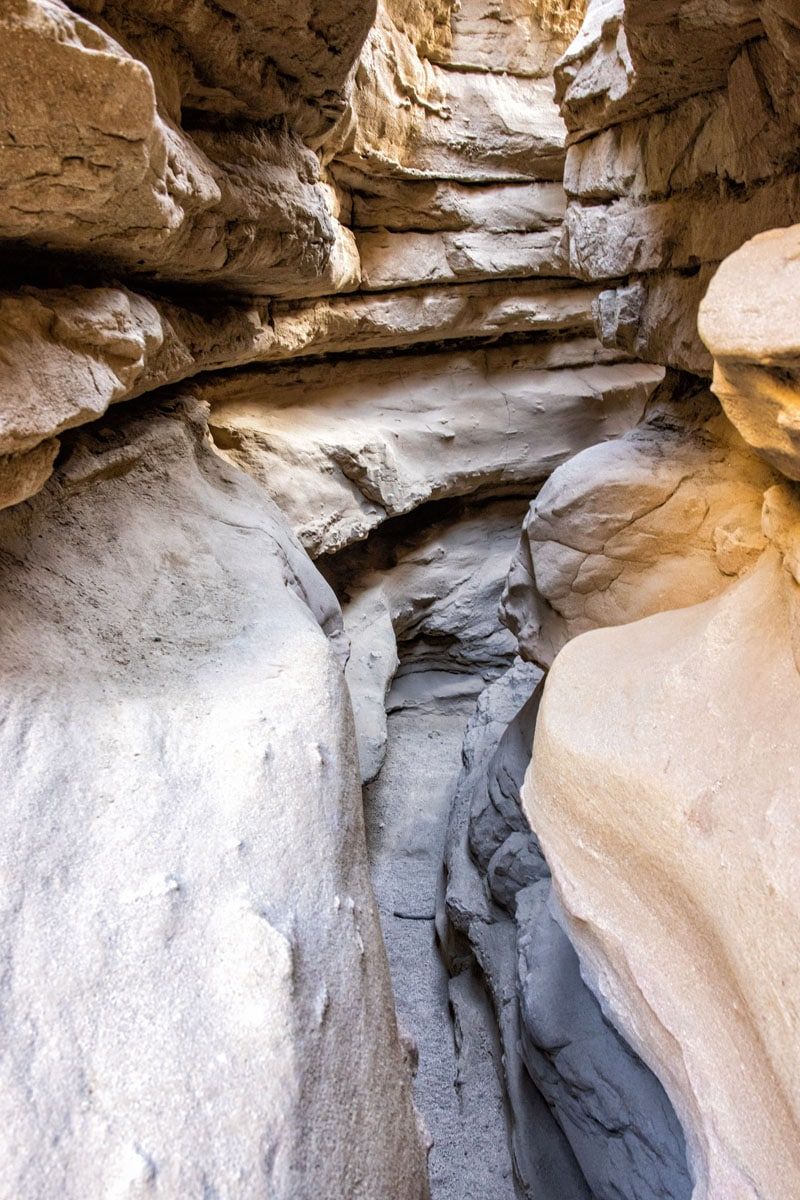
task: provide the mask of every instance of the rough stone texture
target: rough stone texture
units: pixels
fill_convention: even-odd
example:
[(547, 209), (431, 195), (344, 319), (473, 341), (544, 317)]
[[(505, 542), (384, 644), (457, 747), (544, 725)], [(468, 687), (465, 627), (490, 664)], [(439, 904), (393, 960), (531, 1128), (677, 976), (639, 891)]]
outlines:
[[(427, 974), (410, 1008), (422, 1022), (417, 1092), (438, 1102), (432, 1177), (438, 1200), (531, 1193), (539, 1200), (647, 1200), (650, 1183), (669, 1196), (673, 1123), (647, 1130), (630, 1063), (580, 983), (559, 932), (539, 914), (524, 953), (539, 965), (518, 980), (516, 902), (548, 869), (517, 805), (536, 706), (501, 736), (539, 674), (524, 663), (471, 725), (453, 819), (446, 909), (434, 896), (452, 758), (414, 744), (447, 711), (453, 756), (469, 700), (512, 659), (512, 636), (496, 622), (497, 601), (524, 503), (555, 468), (583, 448), (631, 432), (664, 371), (631, 355), (707, 370), (689, 313), (718, 258), (740, 239), (793, 212), (793, 30), (772, 4), (722, 14), (675, 4), (648, 31), (641, 0), (617, 24), (634, 65), (621, 92), (594, 99), (608, 47), (569, 52), (565, 126), (555, 105), (551, 68), (581, 12), (571, 0), (372, 0), (261, 4), (251, 0), (7, 0), (0, 15), (0, 508), (0, 536), (8, 602), (0, 636), (9, 684), (0, 741), (10, 794), (6, 839), (7, 1058), (0, 1191), (16, 1200), (101, 1194), (408, 1200), (426, 1196), (424, 1155), (409, 1095), (414, 1039), (397, 1037), (360, 829), (355, 732), (336, 651), (344, 650), (337, 606), (269, 497), (316, 555), (347, 547), (326, 569), (346, 598), (363, 773), (374, 774), (384, 749), (386, 706), (398, 739), (372, 794), (392, 828), (372, 841), (391, 877), (381, 895), (431, 899), (391, 944), (399, 989)], [(712, 550), (727, 582), (762, 544), (745, 536), (766, 466), (749, 464), (747, 513)], [(728, 463), (748, 456), (703, 426), (686, 489), (726, 487)], [(576, 1044), (592, 1024), (579, 1064), (561, 1070), (537, 998), (554, 981), (568, 985), (558, 1036)], [(692, 136), (691, 120), (719, 131), (746, 112), (749, 150)], [(769, 537), (790, 548), (793, 522), (785, 499), (770, 492)], [(654, 142), (640, 122), (660, 108), (659, 79), (673, 107)], [(713, 504), (692, 548), (708, 559)], [(433, 908), (453, 976), (448, 985), (435, 945)], [(213, 402), (214, 457), (197, 397)], [(678, 61), (687, 26), (698, 33), (693, 60)], [(637, 1155), (646, 1144), (657, 1159), (646, 1185)], [(621, 128), (637, 131), (632, 153), (613, 140)], [(569, 126), (568, 192), (560, 185)], [(435, 760), (437, 787), (420, 787)], [(715, 199), (709, 180), (731, 179)]]
[(206, 383), (200, 393), (212, 402), (211, 428), (220, 451), (259, 480), (288, 515), (303, 543), (313, 555), (335, 550), (363, 537), (385, 520), (434, 499), (534, 485), (545, 478), (553, 468), (583, 446), (626, 431), (640, 418), (650, 393), (662, 377), (661, 368), (629, 364), (562, 367), (572, 342), (392, 359), (362, 359), (357, 364), (341, 361), (235, 375)]
[(504, 618), (518, 639), (522, 656), (547, 667), (568, 639), (591, 628), (621, 624), (661, 611), (698, 603), (722, 591), (752, 566), (766, 545), (760, 526), (764, 492), (776, 482), (776, 474), (748, 449), (708, 392), (694, 392), (677, 400), (655, 401), (645, 422), (616, 440), (586, 449), (552, 473), (530, 506), (504, 596)]
[[(643, 358), (710, 375), (711, 361), (695, 331), (696, 310), (714, 267), (755, 233), (800, 219), (796, 153), (800, 113), (796, 91), (797, 49), (796, 14), (771, 0), (721, 5), (712, 0), (680, 0), (655, 8), (643, 0), (592, 0), (583, 29), (556, 68), (557, 93), (570, 138), (565, 171), (569, 264), (587, 281), (624, 276), (623, 292), (634, 282), (640, 290), (638, 309), (626, 332)], [(607, 324), (600, 320), (610, 344), (618, 344)]]
[(199, 0), (188, 6), (180, 0), (81, 0), (72, 6), (107, 25), (144, 61), (152, 59), (162, 71), (172, 67), (170, 81), (179, 94), (180, 106), (194, 116), (203, 112), (258, 121), (287, 116), (308, 142), (317, 143), (343, 111), (350, 74), (375, 15), (375, 0), (314, 0), (302, 5), (283, 0), (265, 5), (253, 0), (227, 0), (221, 5), (208, 0)]
[(418, 1044), (419, 1064), (415, 1079), (415, 1099), (433, 1142), (428, 1160), (432, 1195), (455, 1199), (476, 1194), (483, 1200), (517, 1200), (509, 1143), (509, 1133), (493, 1013), (478, 979), (464, 976), (453, 989), (436, 942), (434, 911), (447, 819), (457, 776), (467, 701), (440, 698), (435, 705), (405, 707), (389, 715), (390, 741), (388, 758), (377, 780), (365, 793), (365, 814), (373, 878), (391, 967), (399, 1020)]
[(602, 350), (594, 341), (589, 355), (586, 351), (586, 336), (593, 333), (592, 305), (599, 291), (593, 288), (569, 286), (564, 280), (501, 280), (482, 283), (420, 287), (392, 292), (339, 296), (303, 304), (279, 303), (270, 308), (271, 336), (263, 351), (253, 355), (254, 360), (279, 360), (302, 356), (378, 349), (383, 350), (459, 340), (493, 340), (508, 335), (546, 335), (567, 333), (584, 341), (583, 352), (586, 361), (603, 360)]
[(509, 73), (497, 74), (480, 70), (446, 70), (420, 55), (411, 37), (392, 18), (385, 5), (379, 2), (378, 18), (367, 40), (355, 77), (352, 120), (336, 156), (345, 165), (363, 169), (368, 164), (369, 174), (468, 180), (476, 182), (538, 180), (560, 180), (563, 166), (564, 129), (553, 100), (553, 80)]
[(384, 296), (341, 297), (296, 304), (232, 304), (211, 300), (177, 304), (160, 296), (140, 294), (122, 286), (104, 287), (25, 288), (0, 295), (0, 375), (5, 399), (0, 418), (0, 453), (28, 449), (62, 430), (100, 417), (111, 403), (129, 399), (206, 371), (315, 353), (360, 349), (389, 349), (436, 339), (570, 332), (574, 344), (561, 353), (583, 363), (611, 358), (590, 338), (579, 336), (591, 331), (591, 304), (597, 292), (545, 283), (502, 284), (494, 283), (449, 289), (421, 289)]
[(49, 488), (31, 504), (0, 515), (0, 549), (6, 610), (0, 636), (6, 684), (0, 742), (7, 794), (2, 853), (5, 1025), (14, 1032), (3, 1059), (3, 1144), (0, 1191), (8, 1197), (169, 1194), (296, 1197), (426, 1196), (427, 1188), (365, 862), (349, 703), (333, 647), (341, 644), (341, 619), (333, 596), (260, 489), (212, 453), (200, 410), (146, 411), (78, 438)]
[[(371, 712), (384, 726), (383, 745), (373, 747), (384, 761), (377, 778), (364, 792), (369, 857), (393, 978), (399, 1021), (418, 1044), (420, 1057), (413, 1094), (433, 1143), (428, 1163), (433, 1196), (456, 1200), (477, 1190), (487, 1200), (515, 1200), (517, 1193), (513, 1172), (507, 1107), (494, 1014), (477, 974), (460, 976), (453, 987), (437, 944), (435, 917), (449, 812), (458, 775), (464, 727), (478, 691), (510, 661), (514, 643), (497, 623), (496, 609), (524, 503), (505, 500), (467, 507), (451, 503), (427, 508), (436, 519), (414, 529), (425, 516), (418, 513), (337, 556), (325, 569), (345, 594), (345, 627), (352, 644), (347, 671), (363, 763), (365, 718)], [(396, 675), (385, 699), (386, 681), (373, 697), (371, 650), (383, 646), (368, 618), (378, 610), (386, 614)]]
[(508, 184), (478, 188), (451, 181), (410, 181), (351, 174), (350, 179), (354, 188), (352, 223), (356, 229), (382, 229), (395, 232), (449, 231), (454, 232), (477, 228), (487, 233), (532, 232), (560, 225), (565, 214), (566, 197), (561, 183)]
[[(386, 349), (468, 339), (569, 334), (575, 341), (562, 363), (609, 360), (587, 337), (598, 289), (567, 283), (560, 233), (565, 200), (560, 181), (565, 133), (552, 98), (551, 68), (577, 7), (506, 0), (499, 5), (386, 5), (376, 17), (371, 0), (352, 6), (329, 0), (298, 12), (233, 0), (225, 4), (106, 0), (11, 0), (0, 16), (0, 75), (7, 82), (0, 134), (0, 243), (11, 285), (2, 297), (1, 369), (11, 398), (0, 418), (0, 457), (49, 442), (36, 456), (2, 458), (0, 490), (7, 503), (43, 483), (51, 439), (62, 430), (101, 416), (107, 406), (206, 371), (309, 355)], [(181, 284), (168, 298), (153, 286)]]
[(377, 776), (387, 749), (386, 713), (387, 695), (403, 656), (403, 665), (395, 690), (395, 702), (416, 700), (432, 690), (432, 673), (440, 671), (442, 686), (460, 699), (476, 694), (513, 656), (514, 640), (497, 622), (498, 605), (525, 502), (511, 498), (468, 506), (455, 505), (422, 529), (404, 533), (395, 527), (374, 534), (367, 544), (334, 557), (322, 566), (342, 599), (345, 629), (351, 648), (345, 674), (353, 701), (362, 778), (365, 783)]
[(50, 435), (101, 417), (111, 403), (135, 397), (203, 370), (250, 360), (264, 334), (264, 322), (256, 310), (211, 304), (205, 311), (139, 295), (123, 287), (76, 287), (46, 290), (30, 288), (0, 296), (0, 377), (3, 387), (3, 406), (0, 416), (0, 451), (28, 449)]
[[(668, 588), (628, 587), (632, 605), (615, 605), (602, 576), (582, 578), (583, 558), (566, 568), (573, 547), (584, 552), (582, 521), (592, 533), (618, 521), (628, 506), (627, 485), (606, 497), (589, 451), (560, 470), (540, 492), (543, 520), (532, 516), (528, 556), (517, 576), (518, 626), (534, 657), (546, 659), (573, 634), (594, 625), (602, 626), (565, 644), (553, 663), (540, 708), (533, 763), (524, 787), (525, 807), (553, 873), (560, 917), (580, 956), (581, 968), (608, 1015), (663, 1082), (685, 1131), (696, 1200), (792, 1200), (800, 1186), (800, 1095), (797, 1084), (798, 828), (792, 730), (800, 700), (800, 657), (797, 633), (800, 509), (796, 485), (771, 481), (760, 462), (796, 481), (799, 475), (796, 428), (797, 338), (789, 317), (796, 290), (797, 229), (760, 233), (721, 264), (700, 307), (700, 332), (714, 364), (713, 387), (742, 438), (719, 437), (721, 417), (705, 424), (704, 440), (715, 425), (717, 493), (707, 474), (683, 476), (680, 488), (700, 482), (703, 517), (747, 491), (746, 510), (713, 530), (714, 556), (721, 575), (705, 603), (693, 590), (704, 572), (683, 559)], [(613, 344), (641, 350), (643, 288), (629, 281), (597, 302)], [(767, 36), (748, 45), (749, 58), (774, 66), (780, 53), (796, 71), (796, 23), (766, 3), (757, 10)], [(775, 220), (791, 210), (771, 200), (792, 194), (791, 175), (742, 189), (738, 203)], [(674, 545), (665, 503), (633, 558), (646, 566)], [(718, 238), (706, 196), (695, 195), (684, 204), (711, 241)], [(725, 202), (716, 210), (724, 238), (749, 236), (749, 218), (737, 224)], [(533, 579), (541, 594), (551, 587), (557, 604), (523, 606)], [(670, 446), (669, 431), (654, 429), (660, 454)], [(637, 442), (648, 430), (644, 425), (613, 448)], [(577, 603), (582, 618), (570, 627), (569, 609)], [(773, 150), (768, 135), (752, 152)], [(659, 481), (651, 462), (647, 481)]]
[(694, 1188), (687, 1169), (683, 1133), (660, 1083), (605, 1018), (598, 1001), (581, 978), (579, 960), (554, 911), (551, 882), (543, 879), (524, 888), (516, 894), (516, 914), (523, 1059), (534, 1081), (553, 1108), (594, 1195), (639, 1200), (688, 1200)]
[[(446, 894), (438, 922), (452, 979), (451, 992), (463, 1015), (466, 1004), (464, 977), (471, 981), (476, 971), (483, 977), (494, 1012), (500, 1039), (497, 1068), (504, 1078), (510, 1113), (512, 1154), (515, 1174), (522, 1193), (548, 1200), (591, 1200), (591, 1194), (564, 1135), (524, 1067), (518, 1048), (521, 1035), (519, 1009), (516, 997), (516, 932), (512, 921), (493, 908), (479, 871), (469, 855), (470, 808), (475, 791), (485, 788), (486, 769), (502, 735), (540, 677), (539, 670), (518, 660), (511, 670), (482, 693), (466, 730), (463, 749), (463, 767), (452, 806), (445, 850)], [(518, 826), (524, 824), (517, 807)]]
[(12, 506), (25, 500), (38, 492), (50, 476), (59, 445), (57, 439), (48, 439), (28, 451), (0, 455), (0, 508)]
[(183, 60), (170, 57), (168, 45), (154, 40), (152, 66), (131, 56), (111, 35), (75, 14), (59, 0), (10, 0), (0, 15), (0, 72), (9, 85), (5, 91), (0, 159), (0, 239), (24, 239), (39, 250), (79, 253), (116, 268), (162, 280), (211, 281), (257, 294), (318, 294), (358, 285), (358, 258), (351, 234), (336, 221), (328, 192), (320, 182), (319, 161), (286, 122), (271, 125), (243, 124), (230, 131), (199, 127), (190, 134), (180, 128), (180, 93), (175, 76)]
[(382, 290), (426, 284), (463, 281), (471, 282), (500, 275), (507, 278), (556, 277), (568, 274), (561, 249), (559, 230), (534, 233), (467, 232), (458, 234), (418, 232), (408, 233), (362, 233), (357, 240), (361, 260), (363, 288), (367, 290)]

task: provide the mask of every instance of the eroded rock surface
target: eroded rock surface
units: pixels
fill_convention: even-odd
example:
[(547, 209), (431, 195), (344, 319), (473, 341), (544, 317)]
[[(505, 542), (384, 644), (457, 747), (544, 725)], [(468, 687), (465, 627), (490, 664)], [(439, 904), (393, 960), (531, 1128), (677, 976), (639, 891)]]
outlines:
[(591, 628), (627, 623), (655, 612), (699, 603), (718, 593), (752, 567), (766, 545), (761, 528), (761, 510), (765, 491), (776, 482), (777, 475), (742, 441), (708, 392), (692, 391), (686, 397), (655, 399), (646, 420), (621, 438), (585, 450), (552, 473), (529, 509), (504, 596), (505, 620), (518, 639), (522, 655), (547, 667), (568, 639)]
[[(542, 687), (542, 672), (518, 659), (512, 668), (482, 694), (466, 734), (464, 764), (452, 812), (446, 852), (446, 912), (456, 935), (447, 945), (456, 980), (478, 969), (491, 995), (502, 1040), (504, 1075), (513, 1114), (513, 1145), (518, 1176), (529, 1189), (555, 1187), (554, 1194), (686, 1200), (692, 1192), (680, 1126), (660, 1084), (606, 1020), (598, 1001), (582, 979), (577, 957), (554, 912), (549, 867), (520, 807), (520, 789), (530, 758)], [(554, 1145), (550, 1114), (575, 1159), (571, 1171), (531, 1154), (533, 1146)]]
[(537, 729), (535, 767), (525, 787), (526, 807), (553, 870), (560, 898), (585, 969), (611, 1014), (664, 1083), (687, 1132), (697, 1196), (789, 1199), (798, 1191), (798, 1101), (794, 1063), (797, 1033), (793, 999), (796, 995), (797, 859), (791, 728), (798, 709), (798, 669), (792, 650), (795, 579), (781, 569), (780, 555), (771, 549), (755, 569), (715, 600), (620, 627), (592, 632), (566, 645), (553, 666)]
[(0, 751), (8, 776), (3, 841), (5, 1018), (12, 1031), (3, 1060), (4, 1131), (0, 1191), (10, 1197), (129, 1195), (155, 1189), (173, 1195), (297, 1196), (317, 1191), (335, 1197), (427, 1194), (423, 1150), (419, 1145), (365, 861), (350, 711), (338, 655), (343, 649), (339, 606), (268, 499), (211, 451), (201, 409), (146, 410), (75, 439), (55, 479), (33, 503), (0, 516), (0, 550), (6, 617), (2, 626), (5, 690)]
[[(247, 0), (7, 0), (0, 15), (0, 543), (6, 599), (0, 630), (7, 681), (0, 744), (9, 793), (5, 826), (5, 1137), (0, 1190), (12, 1200), (100, 1194), (424, 1200), (428, 1138), (413, 1114), (410, 1073), (429, 1128), (434, 1199), (671, 1200), (693, 1200), (796, 1200), (798, 1127), (792, 722), (796, 719), (796, 618), (798, 462), (795, 242), (800, 211), (797, 171), (798, 18), (784, 2), (593, 0), (581, 29), (582, 5), (564, 0), (311, 0), (303, 6)], [(399, 1038), (370, 881), (357, 790), (358, 767), (369, 788), (371, 864), (405, 1028)], [(525, 508), (530, 507), (506, 588), (504, 629), (496, 611)], [(518, 798), (536, 727), (537, 754), (523, 814)], [(345, 602), (345, 632), (334, 596), (305, 553), (313, 553)]]
[[(699, 332), (714, 357), (713, 389), (726, 412), (748, 443), (790, 480), (800, 480), (800, 429), (797, 416), (797, 367), (800, 351), (797, 332), (788, 314), (793, 311), (800, 286), (798, 271), (798, 249), (800, 245), (800, 225), (768, 232), (754, 238), (724, 262), (715, 275), (700, 309)], [(776, 291), (782, 297), (779, 306), (773, 302)]]
[(220, 451), (259, 480), (289, 516), (302, 541), (313, 555), (332, 552), (362, 538), (386, 520), (435, 499), (535, 486), (572, 453), (586, 445), (624, 432), (637, 422), (662, 374), (661, 368), (623, 363), (596, 364), (599, 348), (590, 342), (573, 340), (427, 356), (363, 359), (357, 365), (345, 360), (233, 375), (204, 383), (199, 393), (212, 404), (211, 426)]
[[(701, 63), (677, 51), (656, 88), (651, 70), (661, 53), (638, 2), (600, 9), (565, 59), (561, 76), (565, 116), (575, 139), (567, 221), (588, 278), (611, 269), (635, 275), (598, 300), (602, 340), (698, 372), (714, 373), (712, 386), (743, 442), (715, 416), (701, 427), (706, 466), (683, 473), (677, 493), (697, 485), (701, 520), (669, 521), (670, 497), (661, 500), (636, 549), (630, 449), (654, 438), (645, 483), (657, 488), (662, 451), (676, 467), (686, 454), (652, 418), (597, 461), (611, 461), (618, 450), (628, 465), (616, 493), (604, 493), (603, 467), (591, 481), (592, 450), (555, 473), (535, 502), (507, 598), (511, 617), (534, 658), (553, 663), (540, 707), (533, 762), (524, 787), (525, 807), (553, 874), (560, 920), (579, 953), (582, 972), (608, 1015), (662, 1082), (684, 1129), (696, 1200), (790, 1200), (798, 1191), (797, 994), (795, 932), (799, 897), (793, 866), (797, 828), (791, 724), (798, 700), (796, 609), (800, 515), (794, 482), (798, 477), (795, 430), (797, 346), (788, 312), (794, 287), (796, 228), (763, 229), (795, 220), (793, 163), (796, 20), (776, 5), (743, 6), (709, 22), (705, 6), (670, 9), (664, 44), (715, 41), (720, 52)], [(704, 364), (686, 337), (686, 320), (648, 329), (648, 309), (661, 284), (699, 305)], [(623, 517), (632, 560), (583, 573), (598, 545), (584, 542)], [(697, 184), (710, 174), (723, 180), (719, 200)], [(663, 273), (698, 269), (696, 285)], [(692, 590), (706, 577), (709, 599)], [(736, 249), (715, 273), (716, 259)], [(680, 561), (669, 565), (681, 537)]]
[[(345, 629), (351, 647), (345, 675), (352, 695), (363, 782), (369, 782), (379, 773), (387, 747), (387, 709), (407, 703), (416, 708), (434, 703), (437, 695), (465, 703), (512, 660), (515, 639), (498, 623), (498, 605), (525, 502), (512, 498), (468, 505), (430, 506), (427, 511), (435, 518), (418, 528), (399, 528), (396, 521), (366, 544), (332, 557), (321, 566), (342, 600)], [(392, 703), (387, 702), (390, 686), (394, 688)]]
[[(37, 249), (80, 254), (112, 268), (157, 279), (220, 283), (256, 294), (318, 294), (358, 284), (358, 259), (352, 237), (336, 220), (328, 190), (322, 185), (318, 160), (287, 120), (244, 122), (229, 130), (201, 123), (190, 131), (181, 126), (187, 63), (179, 40), (156, 37), (158, 25), (131, 41), (132, 53), (114, 37), (113, 26), (87, 21), (58, 0), (11, 0), (2, 13), (2, 74), (9, 84), (5, 94), (3, 144), (0, 153), (1, 239), (24, 240)], [(226, 23), (214, 6), (197, 6), (187, 23), (195, 40), (203, 40), (202, 17)], [(205, 93), (212, 112), (227, 114), (230, 92), (212, 87)], [(364, 34), (364, 14), (357, 12), (351, 39), (351, 63)], [(204, 51), (227, 79), (218, 44)], [(248, 61), (247, 46), (226, 45), (240, 66)], [(276, 22), (270, 43), (288, 45)], [(240, 29), (227, 18), (228, 30)]]
[[(565, 128), (555, 105), (551, 66), (577, 23), (577, 6), (504, 0), (502, 4), (287, 4), (10, 0), (0, 16), (0, 270), (0, 519), (8, 618), (2, 625), (8, 689), (0, 743), (10, 782), (6, 835), (7, 1123), (0, 1188), (11, 1197), (168, 1194), (423, 1200), (426, 1147), (411, 1104), (412, 1041), (398, 1037), (369, 880), (357, 799), (357, 747), (342, 664), (345, 649), (337, 604), (285, 522), (315, 554), (328, 555), (372, 534), (347, 597), (353, 644), (348, 676), (373, 773), (384, 751), (385, 691), (398, 729), (451, 708), (456, 734), (476, 693), (511, 662), (514, 641), (495, 611), (529, 492), (575, 451), (626, 432), (638, 422), (663, 371), (595, 340), (592, 311), (601, 289), (573, 278), (563, 239)], [(498, 1029), (477, 970), (459, 973), (448, 990), (429, 921), (426, 951), (441, 1040), (450, 1036), (454, 1075), (436, 1079), (437, 1057), (420, 1060), (417, 1095), (437, 1093), (466, 1158), (449, 1176), (442, 1130), (434, 1147), (431, 1182), (511, 1199), (523, 1177), (586, 1194), (574, 1156), (540, 1099), (542, 1144), (510, 1129)], [(510, 895), (529, 861), (509, 843), (491, 867), (494, 888)], [(426, 845), (427, 883), (436, 883), (450, 783), (442, 785), (437, 836)], [(452, 512), (417, 518), (424, 504), (456, 501)]]
[(569, 262), (585, 280), (613, 279), (599, 322), (606, 344), (626, 346), (644, 358), (708, 376), (712, 361), (696, 331), (696, 312), (713, 271), (723, 259), (759, 231), (795, 222), (800, 214), (795, 160), (799, 115), (794, 82), (798, 56), (796, 16), (779, 3), (718, 4), (678, 2), (655, 9), (643, 0), (591, 0), (585, 24), (556, 69), (557, 92), (569, 136), (565, 175)]

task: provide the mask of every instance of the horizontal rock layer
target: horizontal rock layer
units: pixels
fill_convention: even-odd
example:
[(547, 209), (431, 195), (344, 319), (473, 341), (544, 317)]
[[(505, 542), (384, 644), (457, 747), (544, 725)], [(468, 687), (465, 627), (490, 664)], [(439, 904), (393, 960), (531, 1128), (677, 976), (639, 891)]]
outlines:
[[(628, 364), (594, 365), (595, 345), (569, 342), (405, 358), (346, 361), (236, 374), (197, 385), (197, 394), (211, 402), (211, 428), (218, 447), (231, 460), (255, 476), (287, 514), (311, 554), (328, 553), (361, 538), (391, 516), (397, 516), (431, 500), (486, 491), (531, 489), (561, 462), (587, 444), (622, 433), (640, 419), (650, 392), (662, 378), (661, 368)], [(579, 366), (566, 366), (577, 349)]]
[[(642, 0), (592, 0), (585, 25), (556, 69), (557, 91), (570, 136), (565, 172), (569, 263), (587, 281), (626, 276), (638, 287), (612, 306), (626, 311), (623, 335), (644, 358), (710, 376), (712, 362), (694, 328), (697, 307), (715, 267), (750, 237), (773, 226), (791, 224), (800, 218), (795, 150), (800, 119), (795, 86), (798, 53), (795, 27), (779, 2), (720, 6), (709, 0), (694, 5), (679, 0), (655, 14)], [(601, 321), (602, 337), (619, 346), (613, 322)], [(686, 318), (678, 321), (675, 311), (682, 307)]]
[(212, 126), (187, 132), (179, 126), (180, 109), (173, 76), (179, 64), (157, 43), (144, 43), (148, 57), (140, 62), (107, 32), (76, 15), (59, 0), (13, 0), (2, 16), (2, 73), (11, 82), (5, 98), (0, 170), (0, 240), (22, 240), (40, 250), (78, 254), (109, 268), (161, 280), (213, 282), (257, 294), (315, 294), (358, 285), (358, 257), (350, 234), (335, 220), (329, 193), (321, 184), (318, 160), (284, 119), (272, 124), (246, 123), (226, 132)]

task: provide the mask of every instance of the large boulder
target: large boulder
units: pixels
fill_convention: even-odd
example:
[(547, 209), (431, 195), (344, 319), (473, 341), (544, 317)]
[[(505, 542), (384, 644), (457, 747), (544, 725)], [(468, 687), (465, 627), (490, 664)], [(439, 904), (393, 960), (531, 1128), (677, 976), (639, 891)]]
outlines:
[(644, 422), (617, 439), (588, 448), (554, 471), (530, 506), (504, 594), (505, 620), (518, 639), (522, 655), (547, 667), (569, 638), (593, 628), (621, 624), (664, 610), (698, 603), (722, 591), (754, 564), (765, 544), (760, 525), (764, 493), (777, 479), (775, 472), (747, 447), (709, 393), (695, 390), (677, 399), (657, 399)]
[(797, 506), (790, 520), (770, 492), (773, 530), (787, 549), (767, 551), (755, 570), (704, 604), (585, 634), (566, 645), (553, 664), (541, 706), (533, 762), (523, 793), (527, 814), (540, 837), (582, 966), (607, 1011), (664, 1084), (685, 1129), (698, 1200), (793, 1200), (800, 1192), (800, 1094), (797, 1075), (800, 915), (796, 868), (800, 851), (796, 805), (795, 729), (800, 718), (800, 675), (797, 662)]
[(699, 332), (714, 359), (713, 387), (727, 414), (749, 444), (788, 478), (800, 480), (800, 422), (797, 415), (797, 366), (800, 355), (800, 339), (793, 316), (800, 293), (800, 224), (789, 228), (769, 230), (746, 243), (720, 266), (699, 309)]

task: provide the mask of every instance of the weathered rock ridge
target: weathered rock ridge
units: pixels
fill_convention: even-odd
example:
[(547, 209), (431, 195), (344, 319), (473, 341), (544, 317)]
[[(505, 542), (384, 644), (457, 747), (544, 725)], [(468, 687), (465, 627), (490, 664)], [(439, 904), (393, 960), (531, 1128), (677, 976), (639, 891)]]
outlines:
[[(397, 1031), (367, 866), (357, 793), (357, 746), (342, 663), (347, 651), (338, 606), (288, 526), (317, 554), (346, 547), (432, 500), (486, 502), (416, 549), (380, 593), (395, 640), (429, 641), (406, 688), (436, 660), (449, 679), (448, 642), (462, 644), (461, 678), (470, 697), (510, 659), (514, 641), (493, 615), (527, 494), (575, 450), (632, 428), (662, 372), (598, 345), (591, 322), (597, 289), (572, 281), (562, 248), (564, 129), (553, 100), (552, 66), (572, 17), (524, 4), (344, 5), (171, 4), (11, 0), (0, 15), (3, 102), (0, 117), (0, 503), (3, 513), (5, 695), (0, 743), (10, 782), (3, 869), (7, 1119), (0, 1191), (9, 1196), (139, 1195), (411, 1198), (426, 1196), (425, 1143), (411, 1104), (411, 1043)], [(349, 606), (352, 687), (359, 660), (356, 612), (371, 603), (371, 582)], [(485, 537), (497, 542), (480, 583), (473, 568)], [(463, 578), (463, 601), (451, 595), (455, 563)]]

